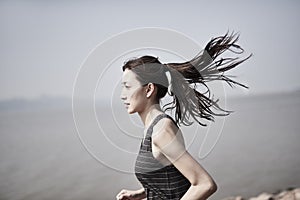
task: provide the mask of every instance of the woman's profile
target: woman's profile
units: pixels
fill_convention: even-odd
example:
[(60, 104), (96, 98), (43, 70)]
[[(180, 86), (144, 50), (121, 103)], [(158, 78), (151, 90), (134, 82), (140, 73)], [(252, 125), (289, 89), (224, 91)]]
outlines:
[[(145, 127), (145, 131), (135, 165), (135, 174), (142, 186), (136, 190), (130, 190), (124, 189), (117, 194), (116, 199), (121, 200), (162, 199), (168, 199), (175, 200), (179, 199), (186, 200), (206, 199), (214, 193), (217, 189), (217, 184), (211, 176), (189, 153), (185, 147), (184, 138), (179, 125), (191, 125), (195, 120), (199, 125), (206, 126), (205, 121), (213, 121), (215, 116), (225, 116), (231, 112), (220, 107), (217, 100), (214, 100), (206, 83), (210, 81), (223, 81), (227, 83), (231, 86), (236, 85), (247, 88), (248, 87), (233, 80), (223, 73), (237, 66), (249, 58), (241, 59), (234, 57), (218, 58), (221, 54), (227, 51), (236, 54), (242, 53), (243, 49), (236, 43), (239, 35), (226, 33), (224, 36), (217, 37), (210, 40), (203, 51), (196, 55), (192, 60), (181, 63), (161, 63), (157, 57), (147, 55), (138, 58), (134, 58), (124, 63), (122, 67), (123, 72), (122, 79), (122, 88), (121, 97), (129, 114), (137, 113), (140, 117)], [(173, 101), (161, 107), (161, 100), (168, 94), (171, 96)], [(174, 119), (169, 115), (164, 112), (168, 110), (174, 111)], [(198, 87), (205, 88), (205, 91), (199, 91)]]

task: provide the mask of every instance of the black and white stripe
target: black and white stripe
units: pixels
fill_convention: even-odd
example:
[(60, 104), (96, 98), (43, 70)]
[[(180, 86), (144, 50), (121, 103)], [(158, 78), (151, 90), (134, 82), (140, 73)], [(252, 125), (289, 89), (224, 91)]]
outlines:
[(154, 125), (161, 119), (167, 117), (173, 120), (168, 114), (162, 114), (157, 116), (149, 127), (146, 134), (145, 139), (141, 143), (140, 150), (136, 160), (135, 169), (135, 173), (137, 178), (141, 183), (145, 189), (147, 200), (151, 200), (153, 199), (157, 200), (161, 199), (174, 200), (180, 199), (186, 192), (190, 188), (190, 183), (187, 178), (183, 176), (179, 170), (173, 165), (163, 166), (159, 161), (155, 159), (152, 153), (152, 142), (151, 138)]

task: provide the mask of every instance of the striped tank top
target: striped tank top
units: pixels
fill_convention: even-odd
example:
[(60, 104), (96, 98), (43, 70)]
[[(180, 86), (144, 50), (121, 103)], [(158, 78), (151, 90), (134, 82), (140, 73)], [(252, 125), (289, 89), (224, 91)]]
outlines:
[(136, 160), (135, 167), (135, 173), (137, 178), (143, 186), (146, 194), (147, 200), (155, 199), (156, 200), (165, 200), (163, 199), (171, 200), (177, 200), (181, 198), (186, 192), (190, 188), (190, 183), (186, 177), (182, 175), (180, 171), (172, 164), (165, 166), (160, 163), (157, 159), (155, 159), (152, 153), (152, 142), (151, 135), (152, 137), (153, 128), (158, 121), (163, 118), (168, 117), (176, 124), (170, 116), (166, 114), (159, 114), (153, 121), (149, 127), (146, 133), (145, 139), (141, 143), (140, 149)]

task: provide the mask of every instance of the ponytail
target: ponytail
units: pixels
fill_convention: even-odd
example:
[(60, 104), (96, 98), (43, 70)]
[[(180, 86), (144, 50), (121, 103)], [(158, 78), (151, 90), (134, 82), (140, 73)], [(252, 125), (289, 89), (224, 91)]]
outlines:
[[(169, 90), (169, 94), (173, 97), (173, 101), (163, 106), (164, 111), (175, 109), (175, 121), (178, 125), (182, 124), (188, 126), (194, 122), (190, 120), (190, 116), (201, 125), (205, 126), (207, 125), (199, 120), (204, 119), (211, 121), (214, 121), (214, 116), (224, 116), (228, 115), (232, 112), (225, 110), (218, 105), (218, 99), (214, 100), (212, 96), (209, 88), (206, 83), (208, 82), (217, 80), (225, 82), (231, 87), (237, 85), (245, 88), (249, 88), (245, 85), (237, 82), (224, 74), (227, 71), (234, 68), (248, 59), (253, 55), (251, 54), (242, 60), (237, 57), (218, 58), (222, 53), (229, 51), (235, 54), (240, 54), (245, 51), (238, 45), (236, 43), (239, 37), (237, 34), (227, 32), (224, 36), (220, 36), (212, 39), (208, 42), (204, 49), (191, 60), (183, 63), (172, 63), (162, 64), (157, 58), (150, 56), (145, 56), (128, 61), (123, 67), (123, 71), (126, 69), (131, 69), (136, 71), (139, 81), (146, 83), (156, 81), (158, 82), (154, 82), (158, 87), (158, 99), (162, 98)], [(196, 90), (198, 85), (206, 87), (206, 92), (200, 92)], [(169, 72), (171, 76), (168, 80), (167, 74), (162, 72)], [(136, 67), (142, 65), (144, 66), (141, 70)], [(143, 64), (151, 64), (151, 66), (146, 66)]]

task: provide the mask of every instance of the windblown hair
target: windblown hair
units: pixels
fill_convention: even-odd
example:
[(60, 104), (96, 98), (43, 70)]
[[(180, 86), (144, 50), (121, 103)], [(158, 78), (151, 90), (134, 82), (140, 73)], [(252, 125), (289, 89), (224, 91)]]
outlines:
[[(218, 104), (218, 99), (214, 100), (206, 83), (211, 81), (215, 81), (219, 80), (225, 82), (231, 86), (237, 85), (245, 88), (249, 88), (245, 85), (238, 82), (223, 73), (239, 65), (252, 56), (252, 54), (242, 60), (237, 57), (218, 58), (220, 55), (226, 51), (230, 51), (234, 54), (240, 54), (245, 51), (240, 46), (235, 43), (239, 40), (239, 35), (235, 33), (228, 34), (228, 32), (223, 36), (221, 36), (211, 39), (202, 51), (189, 61), (181, 63), (167, 63), (163, 64), (155, 57), (148, 55), (132, 59), (124, 63), (122, 70), (128, 69), (135, 72), (139, 81), (144, 85), (151, 83), (157, 86), (157, 93), (156, 97), (158, 101), (167, 94), (169, 83), (165, 72), (169, 71), (171, 75), (171, 80), (172, 90), (170, 94), (173, 98), (173, 101), (163, 106), (164, 111), (175, 109), (175, 121), (178, 125), (182, 124), (188, 126), (194, 122), (190, 120), (190, 116), (201, 125), (205, 126), (207, 125), (199, 120), (202, 119), (213, 121), (215, 116), (224, 116), (228, 115), (233, 111), (228, 111), (222, 108)], [(197, 86), (203, 86), (207, 90), (204, 92), (197, 91)]]

